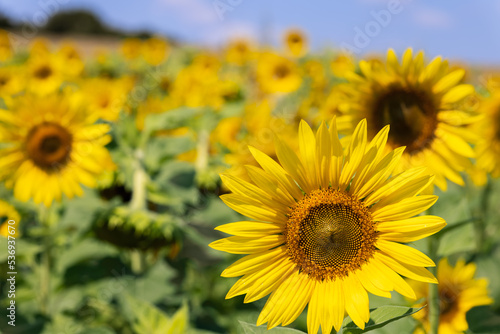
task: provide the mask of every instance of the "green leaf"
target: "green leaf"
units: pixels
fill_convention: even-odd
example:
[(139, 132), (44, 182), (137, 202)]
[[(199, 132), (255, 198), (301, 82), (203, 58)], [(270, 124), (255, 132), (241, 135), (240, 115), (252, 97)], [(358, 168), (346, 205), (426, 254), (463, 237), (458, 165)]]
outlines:
[(188, 325), (188, 321), (189, 317), (187, 305), (185, 303), (173, 316), (170, 321), (171, 321), (169, 330), (165, 334), (170, 334), (185, 333), (187, 329)]
[(133, 314), (134, 320), (132, 326), (134, 333), (139, 334), (166, 334), (170, 327), (170, 320), (168, 316), (153, 305), (127, 295), (125, 299)]
[(500, 316), (494, 313), (489, 306), (482, 306), (480, 307), (476, 307), (467, 312), (466, 317), (467, 322), (469, 325), (469, 330), (473, 333), (489, 334), (500, 333)]
[(156, 114), (151, 114), (145, 117), (145, 124), (143, 132), (149, 134), (153, 131), (175, 129), (187, 125), (188, 121), (190, 120), (204, 111), (204, 109), (200, 108), (194, 108), (182, 107), (177, 109), (166, 111), (162, 113)]
[(300, 333), (304, 334), (304, 332), (294, 329), (283, 327), (276, 327), (268, 331), (265, 325), (258, 326), (241, 321), (239, 321), (240, 324), (243, 330), (243, 332), (241, 333), (248, 334), (268, 334), (266, 333), (274, 334), (272, 333), (281, 334), (288, 334), (286, 333), (296, 334)]
[(401, 306), (386, 305), (371, 310), (369, 322), (366, 325), (364, 331), (358, 327), (351, 321), (350, 317), (344, 318), (343, 326), (340, 333), (345, 334), (354, 334), (365, 333), (372, 330), (382, 327), (390, 323), (400, 319), (411, 315), (419, 311), (423, 308), (414, 308)]

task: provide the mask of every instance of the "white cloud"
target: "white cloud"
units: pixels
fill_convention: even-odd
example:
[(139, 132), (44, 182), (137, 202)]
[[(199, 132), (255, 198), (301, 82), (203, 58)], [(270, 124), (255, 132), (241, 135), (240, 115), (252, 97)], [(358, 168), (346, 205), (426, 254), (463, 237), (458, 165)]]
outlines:
[(451, 16), (446, 12), (435, 8), (423, 7), (413, 9), (413, 19), (419, 26), (427, 28), (449, 28), (453, 26), (453, 20)]
[(236, 21), (232, 21), (226, 23), (215, 26), (211, 29), (207, 30), (203, 37), (203, 43), (210, 45), (220, 45), (225, 43), (229, 40), (240, 38), (244, 38), (253, 41), (257, 41), (258, 37), (258, 29), (252, 24), (244, 22)]
[(171, 11), (173, 16), (179, 16), (183, 19), (191, 23), (204, 24), (208, 24), (216, 22), (219, 20), (217, 14), (214, 9), (209, 3), (198, 0), (157, 0), (157, 3), (164, 8)]

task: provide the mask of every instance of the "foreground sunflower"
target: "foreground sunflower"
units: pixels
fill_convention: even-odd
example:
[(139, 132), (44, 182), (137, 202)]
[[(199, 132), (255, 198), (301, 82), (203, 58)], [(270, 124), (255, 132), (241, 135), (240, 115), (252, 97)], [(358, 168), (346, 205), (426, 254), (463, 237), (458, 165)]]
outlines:
[(246, 293), (245, 302), (255, 301), (271, 293), (257, 321), (258, 325), (268, 322), (268, 328), (289, 324), (297, 318), (308, 303), (308, 333), (316, 333), (321, 325), (322, 333), (330, 333), (332, 327), (339, 331), (346, 311), (359, 327), (363, 328), (370, 318), (368, 292), (389, 298), (393, 290), (413, 299), (416, 294), (400, 275), (428, 283), (438, 282), (426, 268), (435, 264), (426, 255), (402, 243), (414, 241), (435, 233), (445, 226), (444, 220), (435, 216), (412, 217), (424, 211), (434, 204), (438, 197), (431, 195), (417, 195), (432, 182), (432, 176), (426, 175), (423, 168), (411, 169), (391, 177), (392, 172), (399, 161), (404, 149), (400, 148), (383, 155), (390, 128), (385, 126), (371, 142), (367, 142), (367, 122), (363, 119), (355, 129), (351, 142), (343, 148), (339, 140), (335, 121), (328, 127), (323, 122), (315, 135), (304, 120), (299, 125), (299, 155), (279, 138), (275, 140), (278, 163), (260, 151), (250, 147), (252, 154), (262, 168), (248, 166), (251, 183), (226, 174), (222, 176), (223, 182), (233, 192), (220, 197), (233, 210), (256, 220), (231, 223), (217, 227), (219, 231), (234, 235), (211, 243), (211, 248), (237, 254), (251, 254), (230, 265), (221, 275), (225, 277), (234, 277), (243, 275), (229, 291), (226, 299)]
[[(475, 306), (492, 304), (493, 300), (489, 297), (487, 288), (488, 282), (486, 279), (473, 279), (477, 268), (474, 263), (465, 264), (465, 261), (461, 260), (457, 261), (455, 267), (449, 266), (448, 259), (444, 258), (438, 263), (437, 274), (439, 281), (440, 313), (438, 334), (461, 334), (469, 328), (466, 319), (466, 313)], [(422, 334), (429, 330), (428, 312), (428, 308), (425, 308), (414, 314), (415, 318), (421, 321), (425, 331), (420, 327), (416, 329), (415, 334)], [(417, 298), (427, 298), (428, 294), (428, 285), (424, 283), (409, 280), (409, 284), (416, 290)], [(427, 304), (426, 299), (420, 303), (415, 307), (421, 307)]]
[(104, 146), (110, 141), (108, 124), (94, 124), (96, 119), (95, 114), (86, 113), (82, 106), (78, 105), (59, 95), (40, 97), (27, 95), (20, 97), (13, 101), (8, 110), (0, 110), (0, 131), (3, 145), (0, 151), (0, 181), (5, 181), (6, 187), (14, 189), (14, 196), (22, 201), (27, 201), (31, 198), (37, 203), (42, 203), (46, 206), (50, 205), (54, 199), (59, 201), (63, 193), (70, 198), (76, 195), (82, 195), (83, 191), (80, 184), (94, 188), (98, 174), (114, 167), (108, 151)]
[(435, 177), (435, 184), (444, 191), (447, 186), (446, 179), (460, 185), (464, 184), (460, 172), (471, 167), (470, 158), (475, 155), (469, 143), (476, 139), (474, 133), (464, 126), (476, 121), (475, 113), (467, 109), (465, 101), (474, 97), (474, 86), (461, 83), (466, 71), (462, 69), (450, 69), (447, 61), (438, 56), (425, 67), (423, 51), (414, 56), (412, 50), (408, 49), (404, 54), (400, 64), (393, 50), (388, 51), (386, 64), (376, 60), (359, 62), (361, 72), (359, 75), (352, 72), (346, 76), (350, 83), (340, 86), (345, 90), (344, 97), (339, 103), (346, 106), (344, 115), (339, 118), (339, 132), (348, 134), (361, 119), (366, 118), (369, 125), (368, 132), (370, 139), (386, 125), (390, 124), (392, 129), (388, 142), (390, 147), (407, 146), (402, 161), (397, 171), (402, 171), (414, 166), (427, 166)]

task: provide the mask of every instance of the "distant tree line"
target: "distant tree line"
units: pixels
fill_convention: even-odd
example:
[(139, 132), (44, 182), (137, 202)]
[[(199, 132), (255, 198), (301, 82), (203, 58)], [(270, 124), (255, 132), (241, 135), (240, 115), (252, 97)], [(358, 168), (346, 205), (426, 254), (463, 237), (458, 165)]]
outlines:
[[(85, 10), (73, 10), (71, 11), (62, 11), (57, 13), (50, 17), (45, 25), (39, 28), (39, 31), (54, 34), (73, 34), (92, 35), (111, 36), (120, 37), (133, 36), (141, 38), (147, 38), (153, 35), (150, 31), (138, 31), (131, 33), (108, 27), (92, 12)], [(10, 19), (1, 13), (0, 14), (0, 28), (16, 30), (22, 28), (23, 24), (22, 22), (15, 22)]]

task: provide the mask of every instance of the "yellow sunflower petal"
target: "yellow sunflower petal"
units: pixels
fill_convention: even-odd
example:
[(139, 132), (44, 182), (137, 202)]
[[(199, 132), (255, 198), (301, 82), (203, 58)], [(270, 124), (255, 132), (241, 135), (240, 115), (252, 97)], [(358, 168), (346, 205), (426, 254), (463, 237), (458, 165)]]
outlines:
[(376, 243), (377, 248), (379, 249), (387, 255), (391, 254), (390, 255), (400, 261), (413, 266), (430, 267), (435, 266), (434, 262), (431, 259), (421, 252), (409, 246), (385, 240), (379, 239)]

